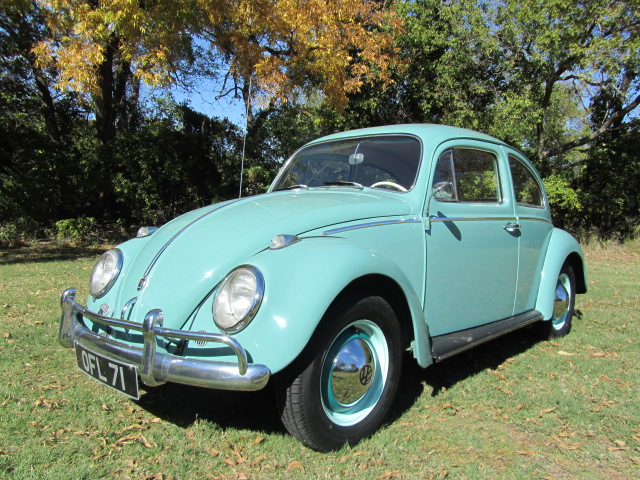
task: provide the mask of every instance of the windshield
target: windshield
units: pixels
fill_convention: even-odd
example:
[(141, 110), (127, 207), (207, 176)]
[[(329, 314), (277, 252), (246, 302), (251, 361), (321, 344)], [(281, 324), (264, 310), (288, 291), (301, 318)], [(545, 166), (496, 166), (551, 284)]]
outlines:
[(421, 154), (421, 144), (415, 136), (391, 135), (329, 141), (307, 147), (297, 152), (280, 173), (272, 191), (300, 188), (327, 187), (343, 186), (360, 188), (367, 187), (383, 189), (404, 193), (413, 187), (419, 167)]

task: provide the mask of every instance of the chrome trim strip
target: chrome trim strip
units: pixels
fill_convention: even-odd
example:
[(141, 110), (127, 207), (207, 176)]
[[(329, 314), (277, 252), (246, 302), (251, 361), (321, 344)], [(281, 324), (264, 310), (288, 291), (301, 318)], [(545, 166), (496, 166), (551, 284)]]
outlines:
[[(263, 388), (272, 374), (267, 366), (258, 364), (248, 364), (248, 355), (241, 345), (234, 339), (225, 335), (177, 330), (162, 327), (162, 310), (151, 310), (146, 316), (143, 324), (108, 317), (94, 313), (76, 302), (76, 289), (69, 289), (63, 292), (61, 299), (62, 315), (59, 334), (59, 343), (65, 347), (71, 348), (78, 344), (108, 358), (138, 367), (140, 377), (144, 383), (151, 386), (171, 382), (210, 388), (251, 391)], [(167, 337), (206, 342), (221, 343), (232, 349), (239, 363), (219, 362), (190, 357), (182, 357), (156, 351), (157, 337)], [(112, 326), (127, 328), (143, 333), (144, 343), (143, 348), (126, 344), (116, 340), (102, 336), (88, 329), (80, 318), (85, 317), (97, 322)]]
[(542, 218), (536, 217), (519, 216), (518, 219), (520, 221), (538, 221), (550, 224), (551, 226), (552, 224), (552, 222), (550, 220)]
[(432, 222), (451, 222), (455, 221), (459, 222), (468, 221), (515, 221), (518, 219), (515, 217), (433, 217), (429, 219)]
[(155, 256), (146, 270), (143, 276), (143, 280), (147, 278), (151, 270), (159, 258), (175, 239), (179, 236), (185, 231), (193, 225), (198, 222), (205, 217), (214, 213), (225, 207), (237, 202), (242, 199), (237, 199), (228, 202), (206, 213), (195, 219), (181, 229), (173, 236), (168, 240), (162, 248), (160, 248), (158, 252)]
[(451, 222), (455, 221), (459, 222), (468, 221), (522, 221), (524, 220), (529, 221), (539, 221), (547, 223), (552, 224), (549, 220), (535, 217), (517, 217), (512, 217), (431, 217), (430, 220), (432, 222)]
[(336, 233), (340, 233), (352, 230), (371, 227), (380, 226), (399, 224), (408, 223), (420, 223), (422, 219), (415, 217), (414, 218), (380, 221), (365, 223), (342, 227), (337, 228), (324, 231), (322, 235), (331, 235)]
[(131, 313), (130, 309), (131, 310), (133, 306), (137, 303), (138, 298), (137, 297), (133, 297), (125, 304), (121, 312), (120, 318), (123, 319), (129, 320)]

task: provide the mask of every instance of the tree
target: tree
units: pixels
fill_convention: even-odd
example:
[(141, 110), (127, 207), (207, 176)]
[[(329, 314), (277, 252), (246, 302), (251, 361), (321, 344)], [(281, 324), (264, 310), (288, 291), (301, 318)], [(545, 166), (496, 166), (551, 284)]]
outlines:
[[(233, 94), (242, 98), (248, 106), (250, 94), (256, 98), (254, 103), (264, 107), (282, 104), (296, 98), (306, 87), (320, 88), (330, 104), (342, 107), (346, 103), (348, 94), (358, 92), (364, 85), (378, 82), (387, 87), (391, 80), (389, 69), (396, 53), (393, 43), (393, 37), (402, 22), (392, 7), (395, 2), (379, 2), (360, 0), (232, 0), (202, 1), (207, 18), (201, 31), (215, 55), (219, 55), (226, 70), (221, 95)], [(250, 108), (248, 122), (252, 125), (252, 116)]]
[(65, 210), (74, 210), (80, 196), (81, 188), (71, 184), (69, 175), (75, 174), (79, 169), (79, 162), (73, 143), (83, 138), (76, 126), (83, 122), (83, 112), (78, 109), (73, 94), (57, 95), (50, 85), (55, 81), (56, 72), (39, 66), (31, 49), (48, 34), (42, 13), (37, 6), (27, 0), (16, 0), (0, 8), (0, 222), (24, 219), (26, 223), (35, 222), (43, 223)]
[(117, 130), (124, 131), (134, 128), (138, 117), (138, 103), (140, 80), (150, 85), (166, 86), (174, 82), (180, 62), (189, 56), (191, 38), (187, 29), (196, 14), (193, 1), (154, 0), (149, 2), (133, 0), (36, 0), (46, 17), (49, 35), (33, 49), (40, 66), (55, 68), (59, 73), (56, 84), (57, 89), (77, 92), (94, 111), (98, 137), (103, 145), (112, 144)]
[[(584, 145), (617, 128), (640, 104), (640, 3), (636, 0), (611, 1), (607, 0), (593, 0), (582, 2), (535, 0), (486, 2), (487, 21), (501, 48), (508, 83), (504, 93), (512, 92), (512, 96), (503, 98), (509, 104), (520, 107), (520, 116), (535, 126), (535, 156), (543, 167), (547, 167), (549, 159)], [(558, 141), (547, 131), (555, 95), (561, 89), (573, 91), (574, 98), (584, 106), (584, 117), (588, 116), (597, 98), (605, 92), (610, 94), (611, 101), (604, 110), (599, 122), (590, 132), (576, 131), (573, 139)]]
[(356, 91), (373, 78), (388, 81), (387, 69), (393, 54), (392, 29), (399, 24), (397, 16), (383, 4), (362, 0), (235, 0), (157, 0), (150, 2), (134, 0), (37, 0), (46, 14), (50, 35), (34, 49), (41, 66), (54, 67), (60, 72), (56, 87), (80, 92), (94, 109), (100, 141), (105, 145), (114, 140), (116, 125), (126, 126), (137, 97), (136, 79), (152, 86), (166, 86), (176, 82), (179, 71), (193, 61), (193, 41), (195, 35), (209, 43), (217, 70), (208, 73), (225, 76), (222, 95), (229, 93), (240, 94), (248, 106), (251, 94), (264, 106), (285, 102), (306, 85), (318, 86), (334, 104), (344, 104), (347, 93)]
[[(16, 94), (21, 89), (21, 97), (39, 98), (40, 104), (37, 108), (45, 121), (47, 132), (53, 141), (60, 142), (61, 135), (53, 98), (50, 87), (54, 73), (41, 68), (33, 51), (34, 46), (47, 35), (47, 31), (42, 13), (40, 9), (27, 0), (19, 0), (0, 9), (0, 22), (1, 60), (0, 67), (5, 87), (3, 91), (13, 90)], [(9, 83), (13, 83), (13, 88), (9, 88)]]

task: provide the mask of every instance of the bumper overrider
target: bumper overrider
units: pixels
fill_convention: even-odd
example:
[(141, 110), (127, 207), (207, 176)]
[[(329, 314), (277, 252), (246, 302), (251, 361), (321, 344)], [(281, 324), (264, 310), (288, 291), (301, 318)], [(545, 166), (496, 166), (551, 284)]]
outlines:
[[(116, 361), (136, 367), (140, 378), (145, 385), (154, 386), (169, 382), (216, 389), (250, 391), (259, 390), (265, 386), (270, 376), (270, 368), (259, 364), (248, 364), (247, 355), (243, 347), (234, 339), (226, 335), (169, 329), (162, 326), (163, 315), (161, 310), (152, 310), (148, 312), (142, 324), (122, 319), (111, 318), (92, 312), (76, 302), (76, 289), (68, 289), (63, 292), (61, 299), (62, 315), (58, 342), (65, 347), (72, 348), (77, 344), (84, 348)], [(156, 351), (158, 337), (224, 344), (234, 352), (237, 358), (238, 363), (220, 362), (190, 357), (183, 357)], [(143, 348), (133, 346), (92, 331), (84, 324), (84, 317), (106, 326), (123, 328), (140, 332), (143, 336)]]

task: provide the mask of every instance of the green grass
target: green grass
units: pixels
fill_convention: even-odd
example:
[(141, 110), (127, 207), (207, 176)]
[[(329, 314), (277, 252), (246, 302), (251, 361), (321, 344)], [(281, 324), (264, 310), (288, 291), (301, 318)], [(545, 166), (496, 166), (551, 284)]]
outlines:
[(407, 361), (398, 398), (387, 425), (355, 447), (328, 454), (313, 453), (289, 436), (280, 424), (270, 389), (254, 393), (219, 392), (178, 386), (162, 386), (145, 394), (136, 403), (96, 383), (76, 369), (73, 351), (58, 346), (59, 296), (64, 287), (77, 286), (80, 298), (86, 297), (88, 276), (99, 251), (88, 249), (27, 248), (0, 252), (0, 478), (31, 479), (117, 479), (298, 478), (463, 478), (612, 479), (635, 478), (640, 470), (640, 347), (640, 241), (629, 245), (587, 249), (590, 293), (578, 297), (573, 330), (567, 338), (550, 342), (536, 341), (526, 329), (424, 370)]

